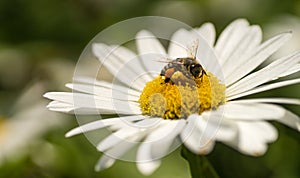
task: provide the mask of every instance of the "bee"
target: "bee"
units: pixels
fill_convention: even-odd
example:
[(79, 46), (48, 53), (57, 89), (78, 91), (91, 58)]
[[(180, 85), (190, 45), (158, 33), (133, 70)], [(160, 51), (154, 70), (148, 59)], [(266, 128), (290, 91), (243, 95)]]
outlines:
[(164, 78), (164, 82), (166, 83), (170, 82), (176, 84), (180, 84), (178, 83), (184, 84), (188, 83), (190, 84), (194, 84), (195, 79), (201, 78), (202, 80), (203, 75), (207, 75), (206, 72), (199, 62), (198, 64), (195, 56), (197, 51), (198, 45), (198, 40), (196, 40), (191, 48), (188, 48), (188, 57), (178, 58), (177, 58), (173, 60), (167, 60), (168, 64), (162, 69), (160, 75)]

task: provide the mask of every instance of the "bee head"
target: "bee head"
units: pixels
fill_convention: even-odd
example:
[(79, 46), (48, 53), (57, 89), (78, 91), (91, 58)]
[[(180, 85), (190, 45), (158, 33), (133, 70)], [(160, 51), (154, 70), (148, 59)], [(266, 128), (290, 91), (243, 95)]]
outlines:
[(202, 73), (202, 69), (203, 70), (201, 65), (199, 64), (191, 64), (189, 68), (190, 73), (195, 77), (200, 77), (198, 76)]

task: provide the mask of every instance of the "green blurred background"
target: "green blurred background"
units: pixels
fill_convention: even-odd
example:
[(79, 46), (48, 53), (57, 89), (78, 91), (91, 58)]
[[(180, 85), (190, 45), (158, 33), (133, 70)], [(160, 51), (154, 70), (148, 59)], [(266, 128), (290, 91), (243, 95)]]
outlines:
[[(281, 55), (300, 48), (300, 0), (288, 0), (284, 1), (276, 0), (204, 0), (200, 1), (192, 0), (181, 1), (155, 0), (150, 1), (140, 0), (0, 0), (0, 177), (24, 177), (28, 178), (43, 177), (51, 178), (58, 177), (105, 177), (109, 178), (132, 177), (144, 177), (138, 172), (134, 163), (119, 161), (111, 168), (102, 172), (94, 172), (94, 166), (101, 154), (88, 141), (84, 136), (78, 136), (71, 139), (64, 138), (64, 134), (71, 128), (75, 127), (77, 123), (74, 116), (62, 114), (54, 114), (34, 106), (44, 106), (47, 101), (40, 96), (45, 92), (55, 90), (64, 90), (64, 83), (71, 81), (73, 70), (80, 55), (86, 44), (100, 31), (113, 24), (126, 19), (139, 16), (152, 15), (164, 16), (174, 18), (195, 27), (200, 26), (203, 22), (210, 21), (214, 23), (219, 34), (224, 27), (233, 20), (241, 17), (246, 18), (253, 24), (260, 24), (263, 28), (265, 38), (281, 32), (289, 30), (294, 30), (294, 38), (288, 46), (275, 55)], [(274, 122), (279, 131), (279, 138), (275, 143), (271, 144), (266, 155), (257, 158), (245, 156), (219, 142), (208, 157), (221, 177), (285, 177), (292, 178), (300, 177), (300, 134), (296, 131)], [(162, 165), (154, 174), (148, 177), (181, 178), (189, 177), (188, 165), (180, 156), (180, 148), (162, 160)], [(261, 94), (262, 96), (271, 95), (300, 98), (300, 86), (296, 85)], [(294, 112), (300, 115), (299, 106), (285, 106)], [(10, 148), (7, 140), (17, 140)], [(24, 137), (28, 133), (32, 133), (29, 137)], [(34, 108), (32, 113), (26, 114)]]

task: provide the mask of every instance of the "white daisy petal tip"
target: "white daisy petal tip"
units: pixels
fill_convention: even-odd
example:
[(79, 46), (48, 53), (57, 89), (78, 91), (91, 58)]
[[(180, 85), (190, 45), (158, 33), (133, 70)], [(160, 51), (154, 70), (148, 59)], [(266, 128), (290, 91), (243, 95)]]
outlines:
[(251, 155), (257, 157), (265, 155), (268, 149), (268, 145), (266, 142), (265, 144), (261, 144), (261, 146), (257, 146), (257, 148), (253, 150), (252, 149)]
[(42, 95), (44, 98), (50, 99), (51, 92), (48, 92)]
[(215, 143), (216, 142), (211, 141), (204, 146), (198, 150), (198, 154), (202, 155), (206, 155), (210, 153), (211, 153), (212, 149), (213, 150)]
[(207, 155), (212, 152), (213, 148), (214, 148), (215, 142), (212, 142), (204, 146), (199, 148), (195, 151), (194, 152), (195, 154), (202, 155)]
[(278, 35), (284, 35), (290, 38), (291, 36), (292, 38), (293, 32), (294, 31), (289, 30), (287, 31), (282, 32)]
[(262, 156), (267, 152), (268, 147), (267, 143), (256, 143), (255, 145), (255, 143), (252, 145), (247, 146), (249, 147), (239, 147), (238, 150), (242, 153), (246, 155), (253, 156), (257, 157)]
[(46, 105), (46, 108), (49, 109), (51, 108), (51, 103), (50, 103)]
[[(158, 39), (160, 37), (155, 36), (150, 32), (146, 30), (142, 30), (137, 33), (135, 38), (136, 40), (136, 44), (137, 50), (142, 59), (142, 60), (149, 61), (149, 55), (151, 55), (151, 58), (162, 58), (167, 57), (166, 49), (164, 47), (160, 42)], [(156, 70), (158, 71), (162, 69), (164, 65), (163, 63), (151, 63), (152, 67)], [(153, 69), (147, 68), (151, 70)]]
[(197, 144), (199, 145), (194, 145), (196, 144), (188, 141), (184, 142), (184, 144), (189, 150), (195, 154), (202, 155), (206, 155), (210, 153), (213, 149), (215, 144), (215, 142), (211, 140), (212, 141), (210, 141), (206, 143), (202, 143), (200, 146), (198, 142)]
[(66, 86), (65, 87), (72, 89), (73, 89), (74, 84), (72, 83), (68, 83), (64, 85)]
[(65, 134), (66, 139), (67, 138), (69, 138), (75, 135), (72, 131), (74, 130), (72, 130), (68, 132)]
[(228, 27), (234, 24), (237, 25), (249, 25), (249, 21), (245, 18), (240, 18), (236, 19), (230, 23), (227, 27)]
[(254, 150), (248, 151), (250, 150), (242, 150), (242, 152), (245, 152), (243, 153), (251, 156), (259, 157), (262, 156), (266, 153), (267, 150), (267, 146), (265, 146), (266, 148), (265, 148)]
[(66, 138), (69, 138), (79, 134), (83, 132), (82, 131), (80, 127), (76, 127), (78, 128), (75, 128), (67, 132), (65, 135)]
[(298, 132), (300, 132), (300, 121), (296, 123), (296, 125)]
[(273, 130), (269, 135), (269, 138), (267, 139), (267, 143), (271, 143), (276, 141), (278, 139), (279, 133), (278, 135), (278, 131), (273, 125), (269, 125), (271, 126), (270, 129)]
[(239, 128), (240, 136), (239, 134), (239, 139), (237, 142), (227, 143), (229, 145), (246, 155), (255, 156), (261, 156), (265, 154), (267, 150), (268, 146), (268, 143), (274, 142), (278, 137), (278, 132), (276, 128), (271, 124), (265, 121), (255, 121), (251, 122), (237, 121), (237, 123)]
[(291, 37), (292, 39), (293, 33), (292, 31), (286, 31), (284, 32), (283, 32), (279, 35), (282, 35), (284, 39), (284, 43), (285, 43), (289, 40), (290, 40)]
[(51, 111), (60, 112), (68, 114), (74, 114), (73, 110), (74, 112), (74, 109), (72, 108), (54, 108), (51, 106), (50, 105), (48, 109)]
[(146, 162), (138, 162), (137, 165), (138, 170), (144, 175), (147, 176), (151, 175), (155, 171), (158, 169), (161, 163), (161, 161), (148, 161)]
[(96, 172), (99, 172), (106, 169), (110, 168), (115, 163), (115, 159), (111, 158), (107, 156), (102, 156), (99, 160), (97, 164), (96, 164), (94, 168)]
[(149, 31), (144, 29), (142, 30), (140, 30), (136, 35), (136, 37), (137, 39), (142, 38), (146, 38), (144, 37), (148, 38), (151, 37), (152, 38), (156, 37)]
[(117, 46), (109, 46), (103, 43), (93, 43), (91, 47), (92, 52), (95, 57), (101, 62), (104, 64), (105, 60), (109, 58), (107, 57), (110, 56), (114, 51)]
[(93, 54), (95, 54), (98, 58), (97, 54), (100, 52), (102, 52), (102, 50), (107, 46), (105, 44), (101, 43), (93, 43), (92, 46), (92, 50)]

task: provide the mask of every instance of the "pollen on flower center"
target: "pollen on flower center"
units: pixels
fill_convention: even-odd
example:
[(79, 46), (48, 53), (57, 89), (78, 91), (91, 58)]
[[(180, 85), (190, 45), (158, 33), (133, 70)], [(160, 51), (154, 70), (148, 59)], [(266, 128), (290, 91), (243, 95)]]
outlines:
[(200, 114), (204, 111), (214, 109), (225, 102), (225, 85), (221, 84), (217, 78), (213, 75), (211, 73), (207, 73), (207, 75), (204, 75), (200, 78), (194, 80), (196, 84), (191, 85), (187, 83), (181, 84), (175, 84), (171, 82), (165, 82), (164, 78), (161, 76), (156, 77), (155, 79), (147, 83), (142, 92), (139, 99), (140, 106), (143, 114), (152, 116), (161, 117), (165, 119), (174, 119), (185, 118), (190, 115), (196, 113)]

